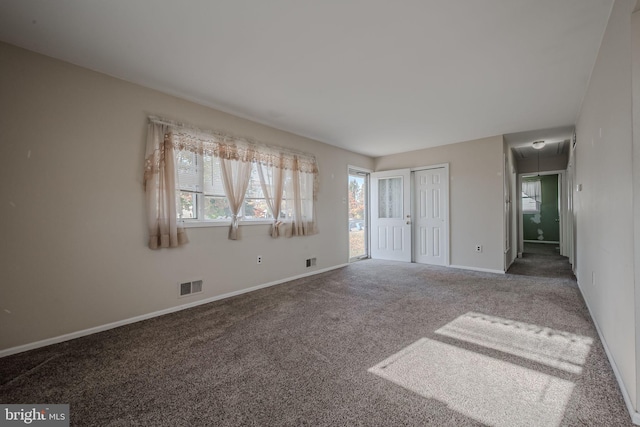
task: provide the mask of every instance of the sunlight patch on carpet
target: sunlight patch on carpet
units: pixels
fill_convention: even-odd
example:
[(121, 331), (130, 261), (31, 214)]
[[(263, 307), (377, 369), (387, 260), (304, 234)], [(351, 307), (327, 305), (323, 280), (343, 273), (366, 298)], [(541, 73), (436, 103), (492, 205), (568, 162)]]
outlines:
[(437, 341), (423, 338), (368, 370), (370, 372), (422, 396), (435, 399), (446, 404), (452, 409), (478, 421), (493, 426), (520, 426), (524, 425), (549, 426), (558, 426), (562, 420), (565, 409), (574, 387), (572, 382), (558, 378), (500, 360)]
[(470, 312), (457, 318), (435, 332), (441, 335), (479, 345), (531, 360), (552, 367), (561, 369), (574, 374), (580, 374), (593, 342), (592, 338), (582, 336), (535, 325), (477, 313)]

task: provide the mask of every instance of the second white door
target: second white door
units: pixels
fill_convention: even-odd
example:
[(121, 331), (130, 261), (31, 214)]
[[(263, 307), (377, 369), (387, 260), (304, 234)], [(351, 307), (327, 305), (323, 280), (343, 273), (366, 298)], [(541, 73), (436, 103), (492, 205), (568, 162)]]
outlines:
[(415, 200), (414, 231), (414, 261), (418, 263), (441, 265), (448, 265), (448, 174), (445, 166), (433, 169), (418, 170), (414, 172)]

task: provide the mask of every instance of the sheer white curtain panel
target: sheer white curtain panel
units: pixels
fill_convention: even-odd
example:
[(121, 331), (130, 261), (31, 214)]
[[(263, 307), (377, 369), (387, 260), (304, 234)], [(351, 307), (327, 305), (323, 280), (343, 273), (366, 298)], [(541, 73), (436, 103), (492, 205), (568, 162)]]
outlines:
[(279, 237), (281, 233), (280, 227), (284, 224), (281, 219), (284, 178), (284, 172), (282, 159), (276, 164), (269, 164), (257, 163), (257, 169), (261, 186), (265, 199), (265, 201), (273, 217), (273, 221), (270, 232), (270, 235), (275, 238)]
[(148, 231), (149, 235), (148, 246), (152, 249), (179, 247), (189, 242), (183, 224), (178, 220), (177, 211), (175, 152), (170, 126), (158, 123), (149, 122), (148, 127), (146, 149), (144, 182), (146, 199)]
[(299, 160), (296, 155), (294, 158), (294, 166), (291, 171), (291, 180), (289, 180), (289, 187), (287, 192), (293, 205), (291, 211), (291, 220), (287, 230), (287, 235), (298, 236), (314, 235), (318, 233), (317, 227), (315, 207), (316, 193), (316, 181), (314, 173), (303, 168), (299, 167)]
[(231, 240), (238, 240), (238, 233), (239, 219), (244, 203), (245, 194), (249, 183), (251, 172), (251, 163), (247, 161), (236, 160), (228, 158), (221, 158), (220, 162), (225, 193), (232, 213), (232, 220), (228, 237)]

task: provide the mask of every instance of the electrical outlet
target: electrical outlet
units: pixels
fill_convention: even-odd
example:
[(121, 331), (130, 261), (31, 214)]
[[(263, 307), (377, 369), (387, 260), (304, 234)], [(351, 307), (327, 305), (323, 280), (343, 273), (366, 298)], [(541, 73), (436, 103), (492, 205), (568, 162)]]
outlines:
[(478, 252), (482, 252), (482, 245), (476, 245), (475, 247), (475, 251)]
[(262, 264), (262, 256), (257, 256), (257, 264)]

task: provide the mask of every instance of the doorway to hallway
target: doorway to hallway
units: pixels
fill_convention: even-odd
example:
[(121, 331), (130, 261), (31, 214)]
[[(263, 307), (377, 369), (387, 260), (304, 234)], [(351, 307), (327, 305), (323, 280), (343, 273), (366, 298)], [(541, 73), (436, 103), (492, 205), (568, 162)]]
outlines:
[(524, 243), (545, 243), (551, 245), (558, 246), (560, 242), (559, 179), (559, 174), (551, 174), (547, 175), (522, 176), (522, 189), (521, 193), (522, 201), (522, 234)]
[(533, 174), (519, 174), (517, 187), (520, 194), (520, 200), (516, 204), (518, 208), (518, 257), (522, 257), (526, 251), (525, 244), (530, 243), (546, 244), (556, 249), (558, 254), (565, 256), (570, 254), (567, 243), (567, 208), (569, 201), (568, 194), (571, 190), (566, 188), (566, 171), (550, 171)]

